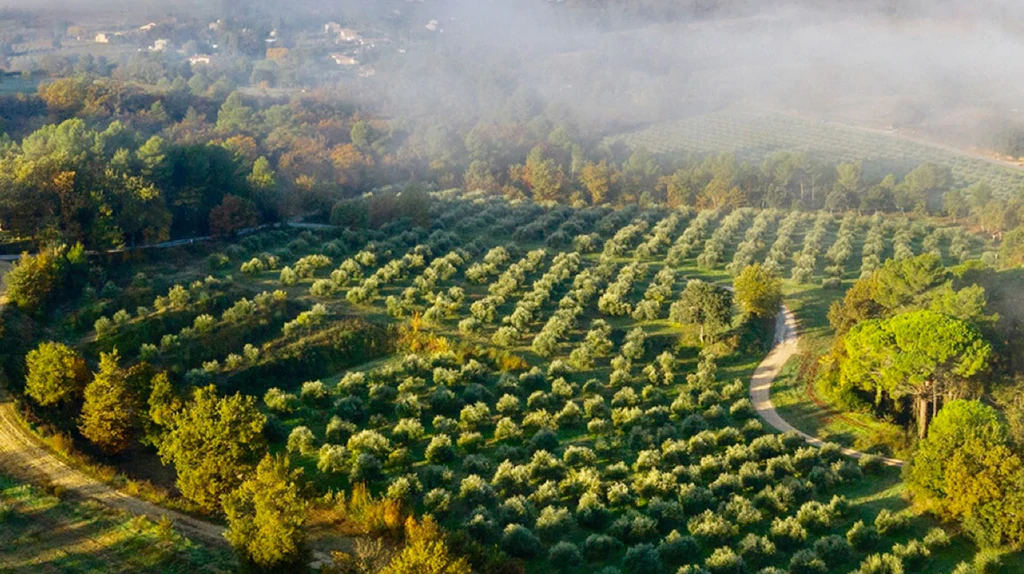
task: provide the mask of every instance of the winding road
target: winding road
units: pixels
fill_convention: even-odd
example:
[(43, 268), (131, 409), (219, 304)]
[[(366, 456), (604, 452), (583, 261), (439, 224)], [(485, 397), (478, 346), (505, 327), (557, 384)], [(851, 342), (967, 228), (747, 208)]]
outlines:
[[(798, 336), (795, 316), (789, 309), (783, 306), (776, 318), (774, 345), (771, 351), (756, 369), (751, 378), (749, 390), (752, 403), (759, 416), (772, 427), (781, 432), (794, 432), (801, 436), (807, 443), (817, 447), (823, 446), (827, 442), (808, 434), (796, 428), (781, 417), (775, 408), (770, 397), (771, 385), (786, 364), (798, 351)], [(893, 458), (880, 457), (885, 465), (900, 467), (905, 466), (905, 461)], [(867, 454), (850, 448), (841, 448), (843, 454), (858, 459)]]

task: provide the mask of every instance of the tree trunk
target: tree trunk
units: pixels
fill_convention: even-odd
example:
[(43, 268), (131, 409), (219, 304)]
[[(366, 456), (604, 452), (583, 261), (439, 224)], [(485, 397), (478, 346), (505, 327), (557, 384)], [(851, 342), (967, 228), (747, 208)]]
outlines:
[(926, 438), (929, 419), (929, 403), (924, 394), (916, 396), (917, 406), (917, 417), (919, 437), (921, 439)]

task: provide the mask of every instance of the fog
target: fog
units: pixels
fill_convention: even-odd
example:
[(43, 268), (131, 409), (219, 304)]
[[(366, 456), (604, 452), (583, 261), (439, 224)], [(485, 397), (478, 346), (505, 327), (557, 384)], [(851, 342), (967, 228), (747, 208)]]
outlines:
[[(453, 118), (526, 115), (539, 109), (606, 130), (654, 122), (739, 103), (800, 112), (882, 128), (911, 125), (970, 142), (995, 122), (1014, 121), (1024, 85), (1019, 71), (1024, 58), (1023, 3), (1006, 0), (969, 1), (779, 2), (569, 0), (556, 2), (541, 0), (382, 0), (303, 2), (222, 0), (214, 3), (63, 0), (20, 2), (2, 0), (1, 7), (66, 14), (87, 13), (142, 20), (157, 14), (201, 17), (263, 18), (309, 26), (332, 19), (390, 30), (407, 51), (378, 65), (377, 75), (356, 92), (388, 114), (431, 115)], [(423, 26), (430, 20), (438, 21), (438, 30), (428, 33)]]

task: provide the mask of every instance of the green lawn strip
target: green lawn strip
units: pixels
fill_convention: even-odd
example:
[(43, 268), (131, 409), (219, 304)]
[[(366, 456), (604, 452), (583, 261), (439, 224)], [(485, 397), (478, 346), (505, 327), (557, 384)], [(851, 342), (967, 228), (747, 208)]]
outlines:
[(0, 542), (4, 549), (3, 571), (22, 572), (36, 572), (46, 569), (62, 572), (90, 572), (107, 571), (115, 564), (125, 571), (142, 572), (227, 572), (233, 569), (233, 559), (230, 551), (209, 549), (198, 545), (179, 535), (169, 526), (114, 511), (94, 502), (59, 498), (0, 473), (0, 499), (9, 509), (0, 521)]

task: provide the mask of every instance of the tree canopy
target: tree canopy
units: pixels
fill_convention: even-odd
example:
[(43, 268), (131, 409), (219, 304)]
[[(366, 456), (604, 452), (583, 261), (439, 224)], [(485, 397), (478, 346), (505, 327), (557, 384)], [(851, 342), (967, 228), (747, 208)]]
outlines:
[(772, 317), (777, 313), (782, 302), (781, 280), (769, 269), (759, 263), (754, 263), (741, 271), (734, 282), (736, 300), (747, 314), (760, 318)]
[(290, 469), (287, 457), (268, 455), (261, 460), (252, 476), (244, 481), (238, 488), (224, 497), (223, 506), (228, 522), (228, 529), (225, 536), (246, 561), (262, 570), (277, 571), (288, 566), (302, 565), (306, 503), (301, 497), (296, 482), (299, 472)]
[(876, 319), (864, 321), (854, 326), (845, 339), (845, 357), (841, 365), (840, 378), (842, 385), (876, 392), (877, 401), (885, 394), (896, 400), (910, 395), (919, 402), (917, 414), (920, 436), (924, 437), (928, 422), (928, 404), (936, 411), (940, 396), (954, 396), (961, 387), (960, 383), (986, 369), (992, 350), (976, 328), (964, 321), (929, 310), (919, 310), (900, 314), (888, 319)]
[(85, 362), (76, 351), (64, 344), (50, 341), (42, 343), (25, 357), (27, 370), (25, 390), (26, 394), (41, 406), (52, 406), (68, 402), (80, 394), (88, 381), (89, 375)]
[(237, 487), (245, 473), (252, 469), (265, 449), (265, 441), (262, 433), (266, 420), (256, 407), (254, 397), (239, 394), (222, 398), (217, 396), (216, 389), (213, 385), (196, 389), (190, 403), (173, 416), (168, 431), (159, 446), (160, 457), (166, 463), (173, 463), (177, 472), (177, 484), (183, 495), (209, 511), (219, 507), (222, 496)]
[(712, 335), (729, 326), (732, 312), (732, 293), (728, 290), (698, 279), (693, 279), (688, 282), (679, 299), (670, 309), (670, 319), (680, 323), (700, 325), (700, 341), (704, 342), (706, 333)]
[(967, 531), (982, 545), (1021, 544), (1024, 540), (1024, 463), (1008, 442), (1008, 429), (996, 410), (978, 401), (955, 400), (948, 403), (937, 415), (931, 425), (928, 437), (921, 441), (906, 473), (907, 481), (915, 496), (936, 503), (941, 514), (962, 520)]
[[(99, 369), (89, 384), (85, 387), (83, 404), (79, 427), (84, 437), (108, 453), (113, 454), (123, 451), (131, 445), (135, 432), (141, 424), (143, 403), (134, 380), (138, 376), (121, 367), (119, 353), (115, 349), (109, 353), (101, 353)], [(137, 365), (132, 371), (144, 370), (144, 365)]]

